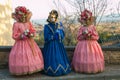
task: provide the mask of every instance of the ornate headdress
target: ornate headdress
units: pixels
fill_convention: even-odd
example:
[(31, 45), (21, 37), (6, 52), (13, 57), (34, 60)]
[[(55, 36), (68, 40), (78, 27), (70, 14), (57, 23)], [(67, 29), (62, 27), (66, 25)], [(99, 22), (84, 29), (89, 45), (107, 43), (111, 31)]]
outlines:
[(82, 12), (81, 13), (80, 18), (81, 16), (80, 20), (91, 20), (92, 18), (92, 12), (90, 12), (90, 11), (86, 9)]
[(58, 12), (56, 10), (52, 10), (49, 14), (47, 21), (50, 22), (51, 22), (51, 17), (53, 17), (54, 16), (57, 20), (58, 16)]
[(15, 11), (16, 12), (12, 13), (12, 17), (16, 20), (20, 22), (25, 22), (26, 20), (27, 14), (29, 10), (27, 9), (25, 9), (27, 8), (23, 6), (19, 6), (15, 8)]

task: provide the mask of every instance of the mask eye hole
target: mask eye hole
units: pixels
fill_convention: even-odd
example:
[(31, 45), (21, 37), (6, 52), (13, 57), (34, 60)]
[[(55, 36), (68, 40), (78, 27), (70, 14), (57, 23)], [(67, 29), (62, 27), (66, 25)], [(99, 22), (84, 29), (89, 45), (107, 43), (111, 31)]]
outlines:
[(51, 15), (51, 18), (56, 18), (56, 16), (55, 15)]

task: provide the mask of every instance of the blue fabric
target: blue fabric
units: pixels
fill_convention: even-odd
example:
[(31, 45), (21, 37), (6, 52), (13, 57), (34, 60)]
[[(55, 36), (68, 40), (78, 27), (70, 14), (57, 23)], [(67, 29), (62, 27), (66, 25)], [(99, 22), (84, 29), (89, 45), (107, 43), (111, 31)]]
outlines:
[(64, 36), (64, 31), (61, 29), (57, 29), (56, 31), (60, 36), (62, 40), (64, 39), (65, 35)]
[(62, 22), (59, 22), (60, 26), (63, 27), (63, 26)]
[[(44, 69), (46, 74), (52, 76), (58, 76), (62, 75), (67, 74), (71, 71), (70, 65), (65, 49), (63, 43), (58, 40), (60, 39), (54, 39), (50, 38), (55, 34), (56, 34), (57, 26), (58, 26), (57, 24), (55, 28), (55, 24), (50, 23), (44, 26), (44, 38), (45, 42), (43, 51), (44, 63)], [(51, 27), (54, 32), (54, 34), (49, 27), (47, 26), (49, 25)]]
[(56, 32), (53, 36), (53, 39), (58, 40), (59, 40), (59, 33)]

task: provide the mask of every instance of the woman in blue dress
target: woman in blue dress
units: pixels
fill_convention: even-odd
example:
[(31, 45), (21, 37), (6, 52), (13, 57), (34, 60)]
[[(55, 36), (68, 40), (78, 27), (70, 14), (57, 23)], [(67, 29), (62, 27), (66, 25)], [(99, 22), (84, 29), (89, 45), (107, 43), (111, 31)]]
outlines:
[(45, 25), (44, 28), (44, 42), (45, 40), (43, 52), (44, 62), (44, 69), (46, 74), (50, 76), (58, 76), (66, 74), (68, 74), (71, 70), (70, 64), (68, 58), (63, 44), (62, 41), (64, 37), (64, 35), (63, 26), (61, 22), (59, 23), (56, 22), (58, 17), (58, 12), (56, 10), (52, 10), (49, 14), (47, 21), (49, 23)]

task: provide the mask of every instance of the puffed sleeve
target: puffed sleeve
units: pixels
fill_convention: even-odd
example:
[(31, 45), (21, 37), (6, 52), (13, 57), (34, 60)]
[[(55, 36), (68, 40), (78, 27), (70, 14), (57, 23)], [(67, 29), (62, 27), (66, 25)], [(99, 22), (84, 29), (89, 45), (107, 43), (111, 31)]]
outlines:
[(80, 28), (77, 35), (77, 40), (83, 40), (84, 38), (84, 36), (82, 34), (82, 27), (80, 27)]
[(98, 40), (99, 38), (99, 36), (96, 30), (96, 29), (95, 25), (93, 28), (92, 37), (93, 40)]
[(44, 29), (44, 38), (45, 42), (49, 42), (49, 41), (53, 40), (53, 34), (50, 30), (47, 24), (46, 26), (45, 24)]
[(12, 38), (15, 40), (19, 40), (21, 35), (20, 28), (19, 30), (19, 25), (16, 23), (14, 23), (13, 26)]

